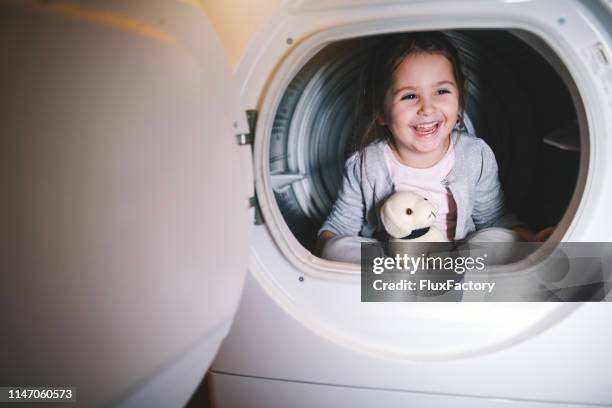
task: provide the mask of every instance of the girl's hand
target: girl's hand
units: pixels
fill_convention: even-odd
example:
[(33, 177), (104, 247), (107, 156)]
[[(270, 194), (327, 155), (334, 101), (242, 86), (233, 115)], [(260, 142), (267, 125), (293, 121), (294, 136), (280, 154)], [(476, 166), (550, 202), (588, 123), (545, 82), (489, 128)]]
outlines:
[(543, 242), (547, 240), (552, 234), (556, 228), (556, 224), (555, 226), (551, 226), (543, 229), (539, 232), (536, 235), (538, 241)]
[(547, 240), (555, 230), (556, 226), (547, 227), (537, 233), (535, 233), (528, 228), (521, 226), (516, 226), (511, 229), (516, 232), (522, 240), (529, 242), (543, 242)]
[(325, 246), (326, 242), (335, 237), (337, 235), (327, 230), (323, 230), (325, 231), (322, 231), (318, 238), (314, 249), (312, 253), (316, 256), (321, 257), (321, 255), (323, 251), (323, 247)]
[(513, 231), (516, 232), (523, 241), (532, 242), (539, 242), (538, 237), (533, 231), (528, 228), (521, 226), (517, 226), (512, 228)]

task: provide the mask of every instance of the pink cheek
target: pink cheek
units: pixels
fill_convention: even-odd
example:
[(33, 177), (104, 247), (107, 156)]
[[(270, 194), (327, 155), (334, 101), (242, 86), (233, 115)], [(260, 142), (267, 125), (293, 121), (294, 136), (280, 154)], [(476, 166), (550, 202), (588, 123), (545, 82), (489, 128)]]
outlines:
[(410, 114), (414, 109), (410, 106), (408, 104), (404, 105), (401, 105), (395, 108), (391, 111), (391, 116), (394, 117), (401, 117)]

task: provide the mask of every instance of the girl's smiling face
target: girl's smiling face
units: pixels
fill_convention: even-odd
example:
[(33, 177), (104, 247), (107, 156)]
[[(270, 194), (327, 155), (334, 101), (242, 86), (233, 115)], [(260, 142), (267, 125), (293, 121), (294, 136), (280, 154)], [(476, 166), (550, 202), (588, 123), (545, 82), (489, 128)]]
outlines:
[(385, 95), (385, 116), (382, 120), (392, 133), (394, 151), (402, 163), (412, 167), (423, 168), (430, 167), (437, 163), (447, 151), (450, 139), (450, 134), (458, 118), (459, 104), (459, 94), (451, 62), (443, 55), (425, 52), (408, 54), (394, 72), (391, 84)]

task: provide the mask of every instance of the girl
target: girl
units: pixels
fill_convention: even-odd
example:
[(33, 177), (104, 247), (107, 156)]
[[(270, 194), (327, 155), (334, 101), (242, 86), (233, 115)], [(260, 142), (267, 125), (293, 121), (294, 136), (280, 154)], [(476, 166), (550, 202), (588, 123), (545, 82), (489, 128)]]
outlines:
[(538, 238), (512, 215), (506, 212), (494, 154), (484, 141), (464, 133), (459, 130), (466, 103), (466, 83), (457, 51), (442, 33), (414, 33), (388, 38), (377, 47), (373, 57), (365, 68), (361, 80), (362, 85), (357, 112), (357, 136), (360, 140), (358, 151), (347, 160), (341, 189), (330, 214), (320, 230), (316, 252), (326, 259), (351, 262), (360, 262), (360, 242), (372, 237), (382, 238), (383, 231), (378, 214), (379, 205), (394, 191), (413, 190), (436, 202), (439, 209), (435, 225), (452, 240), (461, 240), (478, 230), (493, 226), (515, 230), (510, 236), (532, 241)]

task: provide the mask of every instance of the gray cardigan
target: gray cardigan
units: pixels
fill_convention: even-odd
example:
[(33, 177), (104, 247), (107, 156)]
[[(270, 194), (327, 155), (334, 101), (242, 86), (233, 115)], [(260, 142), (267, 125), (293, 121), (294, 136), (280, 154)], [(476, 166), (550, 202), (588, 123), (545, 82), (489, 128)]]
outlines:
[[(516, 217), (506, 212), (502, 188), (498, 176), (498, 168), (493, 151), (483, 140), (464, 133), (453, 132), (451, 139), (455, 149), (455, 165), (443, 183), (450, 191), (456, 203), (457, 209), (457, 220), (455, 232), (455, 240), (463, 239), (470, 232), (491, 226), (507, 228), (522, 224)], [(386, 198), (394, 192), (394, 186), (384, 159), (383, 150), (386, 142), (378, 141), (366, 147), (363, 173), (361, 169), (361, 156), (356, 152), (346, 162), (342, 185), (335, 203), (330, 214), (318, 232), (327, 230), (339, 235), (371, 237), (383, 229), (379, 217), (379, 208)]]

